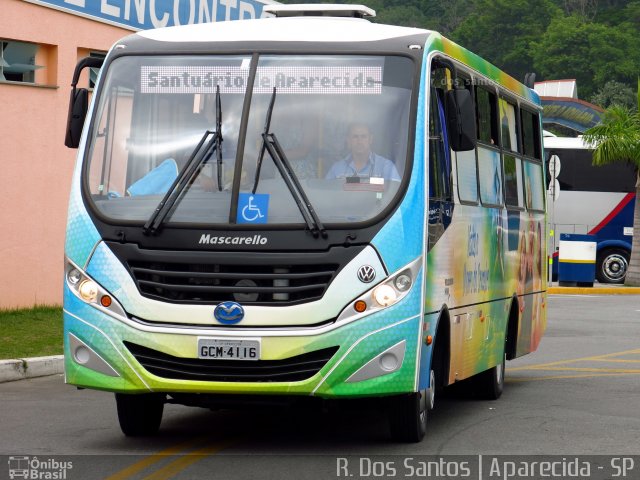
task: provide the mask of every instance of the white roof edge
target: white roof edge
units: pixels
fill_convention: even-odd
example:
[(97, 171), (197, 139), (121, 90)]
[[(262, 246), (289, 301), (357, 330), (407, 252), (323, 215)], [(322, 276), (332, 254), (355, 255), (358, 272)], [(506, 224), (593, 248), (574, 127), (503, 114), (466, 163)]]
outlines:
[(363, 5), (339, 4), (290, 4), (286, 5), (276, 4), (271, 4), (263, 7), (263, 12), (272, 14), (278, 17), (307, 16), (312, 16), (316, 14), (319, 16), (333, 16), (342, 17), (346, 16), (362, 18), (367, 17), (376, 17), (376, 11)]
[(556, 149), (593, 149), (584, 141), (583, 137), (559, 137), (544, 137), (544, 145), (547, 149), (551, 148)]

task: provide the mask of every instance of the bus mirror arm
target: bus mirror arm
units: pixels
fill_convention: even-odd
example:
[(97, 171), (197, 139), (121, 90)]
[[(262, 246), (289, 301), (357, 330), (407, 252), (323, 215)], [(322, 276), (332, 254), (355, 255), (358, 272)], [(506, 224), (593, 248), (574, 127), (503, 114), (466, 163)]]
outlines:
[(445, 92), (447, 125), (450, 146), (453, 151), (469, 151), (475, 149), (477, 136), (475, 118), (475, 112), (473, 100), (469, 90), (462, 88), (457, 88)]
[(77, 86), (81, 73), (84, 68), (100, 68), (104, 62), (103, 58), (86, 57), (80, 60), (76, 66), (71, 84), (72, 88), (70, 98), (66, 132), (65, 139), (65, 146), (72, 148), (78, 148), (86, 114), (88, 109), (88, 103), (89, 93), (87, 88), (77, 88)]

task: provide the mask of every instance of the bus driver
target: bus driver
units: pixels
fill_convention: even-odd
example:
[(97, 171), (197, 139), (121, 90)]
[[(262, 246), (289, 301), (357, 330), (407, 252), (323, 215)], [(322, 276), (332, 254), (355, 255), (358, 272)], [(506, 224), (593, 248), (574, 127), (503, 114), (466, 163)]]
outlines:
[(373, 136), (368, 126), (363, 123), (355, 123), (350, 125), (347, 137), (347, 145), (350, 152), (345, 158), (336, 162), (331, 168), (326, 175), (325, 179), (332, 179), (350, 177), (359, 177), (369, 178), (374, 177), (383, 178), (387, 180), (400, 181), (400, 176), (393, 162), (390, 160), (377, 154), (372, 151), (373, 140)]

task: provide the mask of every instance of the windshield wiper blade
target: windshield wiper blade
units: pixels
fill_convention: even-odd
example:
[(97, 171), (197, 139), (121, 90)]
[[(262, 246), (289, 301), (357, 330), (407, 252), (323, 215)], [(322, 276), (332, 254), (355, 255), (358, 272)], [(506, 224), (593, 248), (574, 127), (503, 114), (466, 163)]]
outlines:
[(216, 94), (216, 113), (217, 123), (215, 133), (207, 129), (191, 154), (187, 162), (179, 172), (176, 178), (151, 216), (145, 224), (143, 228), (143, 233), (147, 235), (157, 233), (163, 224), (171, 210), (182, 198), (187, 186), (193, 183), (215, 151), (217, 153), (218, 161), (218, 183), (220, 191), (221, 189), (221, 182), (220, 184), (222, 166), (221, 149), (221, 144), (222, 140), (220, 115), (221, 107), (218, 86)]
[(279, 171), (306, 223), (313, 236), (317, 238), (320, 234), (323, 238), (327, 238), (327, 234), (323, 225), (300, 183), (285, 153), (277, 139), (275, 133), (270, 133), (270, 127), (276, 95), (276, 88), (274, 87), (266, 117), (264, 130), (262, 134), (263, 140), (256, 166), (256, 172), (252, 194), (256, 192), (260, 176), (260, 172), (264, 156), (265, 150), (269, 153)]
[(216, 87), (216, 136), (216, 140), (217, 170), (217, 174), (218, 190), (222, 191), (223, 187), (222, 180), (222, 170), (223, 164), (222, 155), (221, 144), (223, 140), (221, 132), (222, 126), (222, 110), (221, 106), (220, 89), (218, 84)]

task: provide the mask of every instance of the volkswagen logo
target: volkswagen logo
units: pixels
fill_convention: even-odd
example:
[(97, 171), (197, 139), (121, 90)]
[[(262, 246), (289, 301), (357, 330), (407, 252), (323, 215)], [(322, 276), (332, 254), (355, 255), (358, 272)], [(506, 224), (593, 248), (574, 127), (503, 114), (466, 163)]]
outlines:
[(221, 323), (230, 325), (235, 324), (239, 322), (243, 319), (244, 315), (244, 310), (240, 304), (235, 302), (229, 301), (220, 304), (216, 307), (214, 311), (214, 315), (215, 319)]
[(368, 265), (362, 265), (358, 270), (357, 275), (359, 280), (364, 283), (368, 283), (372, 282), (375, 278), (376, 274), (375, 270), (372, 266)]

